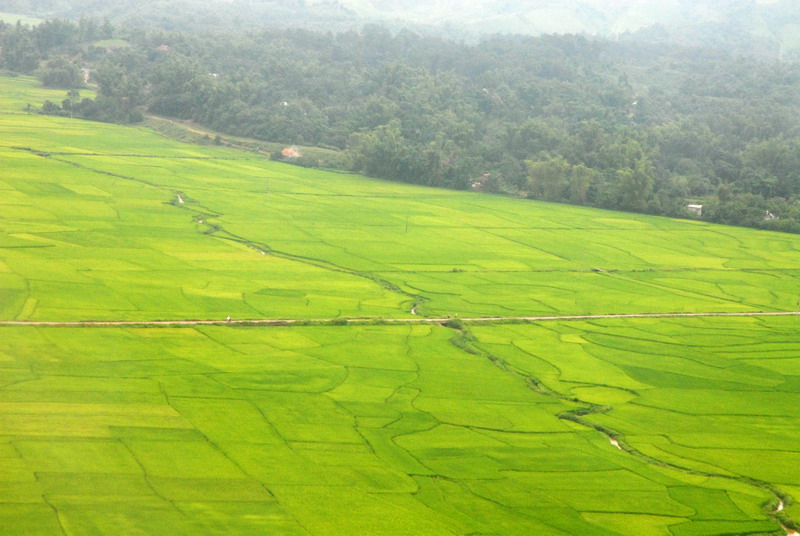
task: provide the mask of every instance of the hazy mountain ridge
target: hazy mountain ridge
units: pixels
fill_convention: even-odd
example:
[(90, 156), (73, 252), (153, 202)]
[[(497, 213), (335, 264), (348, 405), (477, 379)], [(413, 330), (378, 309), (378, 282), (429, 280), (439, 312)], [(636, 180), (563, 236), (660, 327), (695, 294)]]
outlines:
[(244, 28), (257, 26), (302, 27), (335, 31), (358, 27), (373, 22), (382, 22), (393, 28), (408, 28), (422, 32), (470, 40), (489, 34), (521, 34), (528, 35), (577, 33), (683, 44), (724, 46), (742, 53), (753, 52), (760, 55), (796, 54), (800, 49), (800, 4), (794, 0), (477, 0), (466, 3), (456, 0), (151, 0), (143, 4), (133, 4), (126, 0), (0, 0), (0, 11), (53, 18), (107, 17), (114, 22), (183, 30)]
[(456, 0), (405, 0), (397, 2), (377, 0), (305, 0), (306, 8), (335, 4), (363, 19), (381, 19), (400, 20), (429, 25), (460, 25), (478, 33), (521, 33), (526, 34), (555, 33), (583, 33), (605, 35), (614, 35), (637, 31), (658, 24), (667, 28), (708, 24), (737, 25), (742, 21), (750, 22), (750, 31), (770, 34), (779, 33), (783, 26), (800, 23), (800, 10), (795, 2), (788, 0), (640, 0), (535, 0), (526, 2), (503, 0), (477, 0), (465, 4)]

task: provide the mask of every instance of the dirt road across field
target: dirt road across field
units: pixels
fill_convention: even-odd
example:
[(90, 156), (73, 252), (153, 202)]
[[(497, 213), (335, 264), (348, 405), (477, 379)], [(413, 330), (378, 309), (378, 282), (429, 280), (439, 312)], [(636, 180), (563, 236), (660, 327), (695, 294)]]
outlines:
[(224, 325), (238, 326), (245, 325), (274, 326), (307, 325), (347, 325), (370, 324), (443, 324), (456, 320), (470, 324), (513, 323), (527, 323), (608, 319), (665, 318), (728, 317), (800, 316), (800, 311), (782, 312), (759, 312), (708, 312), (686, 313), (642, 313), (620, 314), (569, 315), (490, 317), (450, 317), (378, 318), (292, 319), (238, 319), (234, 320), (220, 319), (149, 320), (121, 320), (117, 321), (99, 320), (62, 321), (0, 320), (0, 326), (67, 327), (114, 327)]

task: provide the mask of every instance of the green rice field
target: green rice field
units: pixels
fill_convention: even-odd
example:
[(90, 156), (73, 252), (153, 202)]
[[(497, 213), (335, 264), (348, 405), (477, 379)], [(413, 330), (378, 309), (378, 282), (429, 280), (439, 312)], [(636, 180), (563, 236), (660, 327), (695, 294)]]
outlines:
[[(800, 368), (800, 317), (691, 317), (521, 321), (517, 317), (634, 313), (795, 312), (800, 298), (800, 236), (419, 187), (272, 163), (255, 154), (181, 144), (147, 130), (29, 114), (24, 106), (63, 98), (63, 92), (39, 89), (30, 78), (0, 78), (0, 321), (0, 413), (0, 534), (12, 536), (157, 535), (686, 535), (787, 534), (800, 518)], [(306, 319), (305, 326), (228, 325), (45, 327), (32, 322), (222, 319)], [(505, 317), (493, 323), (403, 324), (388, 321), (427, 317)]]
[(15, 24), (19, 22), (24, 25), (37, 25), (44, 21), (38, 18), (32, 17), (25, 15), (0, 11), (0, 21), (1, 21), (7, 24)]
[(434, 316), (520, 316), (542, 314), (794, 310), (800, 297), (800, 250), (798, 237), (683, 221), (411, 186), (266, 162), (263, 157), (222, 149), (182, 145), (143, 130), (21, 113), (24, 103), (59, 93), (31, 89), (29, 79), (5, 80), (4, 101), (0, 104), (2, 221), (0, 279), (8, 295), (0, 311), (4, 318), (47, 320), (218, 318), (230, 314), (237, 318), (407, 316), (411, 309)]
[[(11, 534), (113, 534), (122, 526), (127, 534), (723, 534), (774, 533), (780, 528), (765, 509), (777, 506), (775, 491), (788, 496), (799, 491), (798, 412), (797, 319), (637, 320), (474, 327), (478, 353), (466, 353), (451, 343), (452, 329), (428, 326), (120, 328), (0, 328), (3, 345), (0, 432), (0, 515)], [(612, 431), (627, 451), (614, 447), (605, 434), (565, 417), (589, 408), (603, 408), (583, 418)], [(532, 388), (528, 378), (540, 378), (541, 388)]]

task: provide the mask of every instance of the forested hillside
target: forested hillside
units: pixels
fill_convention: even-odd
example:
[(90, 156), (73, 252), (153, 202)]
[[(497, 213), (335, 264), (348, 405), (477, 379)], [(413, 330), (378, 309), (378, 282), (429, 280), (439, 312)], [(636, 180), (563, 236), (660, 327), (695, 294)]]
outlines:
[[(84, 18), (80, 23), (52, 20), (37, 27), (3, 25), (1, 66), (9, 71), (37, 73), (45, 84), (72, 90), (62, 103), (30, 103), (48, 113), (119, 122), (138, 121), (145, 112), (195, 121), (220, 132), (291, 144), (313, 145), (345, 150), (350, 168), (376, 177), (461, 189), (481, 189), (554, 201), (685, 217), (687, 203), (703, 204), (703, 220), (798, 232), (800, 228), (800, 84), (800, 67), (795, 63), (762, 60), (706, 49), (599, 40), (573, 36), (491, 37), (472, 45), (368, 26), (361, 32), (324, 33), (301, 30), (267, 30), (233, 33), (174, 33), (161, 30), (125, 30)], [(75, 90), (84, 87), (82, 67), (99, 93), (95, 100), (83, 98)]]
[(396, 29), (404, 28), (429, 34), (473, 41), (481, 36), (499, 34), (539, 35), (546, 34), (581, 34), (630, 38), (647, 41), (723, 47), (737, 52), (775, 57), (781, 55), (797, 58), (800, 51), (800, 5), (794, 0), (575, 0), (569, 2), (550, 0), (409, 0), (388, 2), (381, 0), (148, 0), (141, 2), (121, 0), (0, 0), (0, 13), (18, 13), (41, 18), (67, 18), (76, 20), (83, 16), (105, 18), (122, 27), (142, 26), (185, 31), (238, 31), (242, 29), (303, 27), (308, 29), (333, 30), (359, 29), (365, 24), (378, 22)]

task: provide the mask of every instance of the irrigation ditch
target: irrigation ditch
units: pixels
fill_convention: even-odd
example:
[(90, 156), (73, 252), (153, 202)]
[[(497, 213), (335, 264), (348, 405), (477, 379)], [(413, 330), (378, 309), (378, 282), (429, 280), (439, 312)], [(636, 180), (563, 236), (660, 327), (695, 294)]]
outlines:
[[(773, 500), (761, 505), (762, 509), (781, 526), (788, 536), (799, 536), (800, 525), (786, 514), (785, 507), (794, 503), (793, 497), (786, 492), (765, 481), (739, 475), (729, 475), (693, 469), (659, 459), (640, 451), (626, 441), (625, 435), (616, 430), (591, 421), (588, 416), (607, 413), (613, 410), (613, 406), (596, 404), (560, 393), (546, 386), (533, 376), (517, 368), (495, 355), (481, 349), (474, 344), (476, 340), (462, 321), (443, 324), (457, 333), (450, 339), (450, 343), (465, 352), (488, 360), (498, 368), (521, 379), (529, 389), (539, 394), (572, 404), (579, 404), (577, 408), (560, 413), (556, 417), (596, 431), (606, 437), (611, 445), (649, 465), (666, 468), (690, 475), (734, 481), (766, 491), (773, 496)], [(612, 315), (618, 318), (624, 315)], [(796, 315), (800, 313), (785, 313)]]
[[(269, 245), (257, 242), (232, 233), (216, 222), (208, 222), (212, 218), (221, 218), (223, 214), (207, 207), (183, 192), (136, 177), (124, 175), (90, 167), (62, 157), (69, 156), (123, 156), (114, 154), (50, 152), (28, 147), (11, 147), (12, 149), (33, 154), (40, 157), (54, 160), (87, 171), (127, 181), (137, 182), (165, 193), (172, 199), (164, 203), (192, 212), (192, 220), (197, 224), (205, 227), (203, 234), (241, 245), (263, 255), (269, 255), (369, 280), (391, 292), (399, 294), (410, 300), (411, 304), (410, 309), (417, 314), (424, 314), (424, 304), (428, 301), (426, 297), (406, 291), (390, 281), (370, 273), (351, 269), (323, 260), (294, 254), (273, 249)], [(191, 159), (196, 157), (139, 155), (144, 158)], [(232, 158), (219, 160), (237, 160)], [(203, 159), (217, 159), (215, 158), (199, 158)]]
[(482, 317), (427, 317), (425, 310), (426, 297), (406, 291), (392, 282), (369, 273), (350, 269), (322, 260), (274, 250), (266, 244), (253, 241), (230, 232), (218, 223), (208, 220), (220, 218), (222, 214), (201, 204), (184, 193), (143, 179), (92, 168), (65, 158), (73, 156), (102, 156), (98, 154), (68, 153), (50, 153), (26, 147), (12, 147), (17, 150), (28, 152), (92, 172), (123, 180), (137, 182), (168, 194), (172, 200), (167, 202), (177, 208), (190, 211), (195, 224), (203, 226), (203, 234), (246, 247), (262, 255), (270, 255), (370, 280), (388, 291), (402, 295), (410, 301), (411, 318), (324, 318), (312, 319), (290, 318), (211, 319), (87, 320), (72, 321), (0, 320), (0, 327), (78, 328), (98, 328), (121, 327), (144, 328), (209, 326), (254, 327), (384, 325), (442, 325), (455, 331), (449, 342), (462, 351), (488, 360), (499, 369), (518, 378), (532, 391), (578, 407), (557, 414), (558, 418), (593, 430), (604, 436), (615, 448), (650, 465), (669, 469), (696, 476), (735, 481), (767, 492), (774, 498), (762, 506), (765, 512), (790, 535), (798, 535), (800, 524), (787, 515), (785, 508), (794, 502), (791, 496), (768, 482), (743, 476), (701, 471), (656, 458), (632, 446), (621, 432), (594, 422), (589, 417), (613, 411), (613, 406), (597, 404), (566, 395), (549, 388), (532, 375), (515, 367), (501, 358), (479, 348), (468, 327), (474, 325), (582, 321), (591, 320), (726, 317), (755, 317), (800, 316), (800, 311), (688, 312), (646, 313), (618, 313), (571, 315), (496, 316)]

